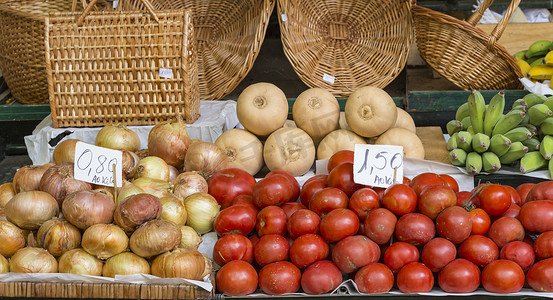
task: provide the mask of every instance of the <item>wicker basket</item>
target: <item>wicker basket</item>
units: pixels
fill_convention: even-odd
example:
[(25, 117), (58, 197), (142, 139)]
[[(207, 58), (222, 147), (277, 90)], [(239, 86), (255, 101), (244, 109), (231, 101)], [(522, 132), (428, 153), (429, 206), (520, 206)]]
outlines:
[[(197, 43), (200, 100), (219, 100), (233, 91), (251, 69), (262, 45), (271, 14), (274, 8), (275, 0), (151, 0), (154, 7), (161, 9), (189, 9), (193, 12), (195, 32), (195, 38)], [(123, 9), (130, 9), (141, 8), (141, 3), (136, 2), (127, 4)]]
[(466, 90), (478, 90), (489, 89), (493, 90), (508, 89), (521, 89), (522, 85), (519, 80), (523, 75), (513, 59), (505, 49), (497, 42), (511, 17), (521, 0), (513, 0), (509, 6), (504, 16), (490, 35), (475, 27), (484, 12), (494, 0), (486, 0), (466, 22), (447, 15), (417, 5), (413, 5), (413, 13), (416, 35), (416, 41), (422, 58), (437, 72), (458, 86)]
[(411, 3), (405, 0), (345, 0), (341, 1), (323, 0), (278, 0), (279, 19), (284, 52), (301, 80), (310, 87), (318, 87), (327, 89), (337, 96), (346, 96), (360, 87), (369, 85), (384, 87), (397, 77), (406, 64), (407, 58), (414, 36), (410, 11)]
[(149, 13), (141, 11), (117, 11), (89, 12), (92, 2), (83, 13), (55, 13), (46, 19), (46, 56), (51, 112), (54, 127), (86, 127), (101, 126), (112, 123), (121, 123), (129, 125), (140, 125), (153, 124), (180, 116), (188, 123), (194, 122), (199, 116), (199, 103), (197, 61), (191, 10), (167, 10), (155, 11), (148, 0), (140, 0), (146, 2)]

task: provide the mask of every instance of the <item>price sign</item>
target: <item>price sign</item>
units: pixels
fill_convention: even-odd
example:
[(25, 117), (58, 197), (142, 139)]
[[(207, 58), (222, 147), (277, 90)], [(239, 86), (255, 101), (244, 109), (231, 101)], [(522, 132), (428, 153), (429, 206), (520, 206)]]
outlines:
[(390, 145), (376, 145), (356, 144), (354, 151), (354, 182), (367, 185), (379, 187), (388, 187), (393, 184), (398, 183), (402, 183), (403, 179), (403, 147)]
[(95, 184), (107, 186), (114, 186), (114, 164), (115, 166), (115, 179), (117, 188), (122, 186), (122, 153), (121, 151), (109, 149), (77, 141), (75, 149), (74, 177), (79, 180)]

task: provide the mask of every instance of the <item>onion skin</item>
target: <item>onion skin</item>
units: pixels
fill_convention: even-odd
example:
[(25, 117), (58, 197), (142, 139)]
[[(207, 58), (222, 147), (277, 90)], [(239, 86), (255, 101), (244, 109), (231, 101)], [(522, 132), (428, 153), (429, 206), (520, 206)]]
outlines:
[(75, 151), (75, 149), (76, 143), (80, 141), (79, 139), (68, 139), (59, 143), (55, 148), (53, 152), (53, 160), (55, 164), (58, 164), (64, 162), (69, 162), (74, 163)]
[(10, 262), (10, 271), (17, 273), (56, 273), (58, 270), (58, 263), (54, 256), (53, 256), (46, 250), (41, 248), (27, 247), (19, 250), (11, 257)]
[(171, 222), (166, 220), (152, 220), (142, 225), (131, 235), (130, 242), (130, 249), (136, 254), (142, 257), (148, 258), (171, 250), (175, 248), (180, 244), (182, 237), (180, 229)]
[(18, 194), (9, 201), (5, 208), (5, 214), (7, 219), (22, 229), (37, 230), (43, 223), (59, 214), (59, 208), (57, 200), (46, 192), (38, 191), (25, 191)]
[(200, 141), (191, 144), (187, 152), (184, 162), (184, 167), (185, 171), (196, 171), (207, 180), (214, 173), (220, 170), (227, 168), (227, 156), (219, 147), (212, 143)]
[(142, 193), (127, 197), (118, 204), (114, 213), (114, 222), (118, 225), (127, 233), (131, 233), (139, 226), (150, 220), (159, 219), (162, 214), (162, 204), (159, 198), (150, 194)]
[(179, 246), (181, 248), (187, 248), (195, 250), (197, 250), (202, 241), (201, 237), (192, 227), (184, 225), (186, 226), (180, 226), (181, 234), (182, 232), (182, 237), (181, 242)]
[(142, 178), (133, 179), (132, 183), (136, 186), (142, 189), (144, 193), (151, 194), (159, 198), (170, 196), (172, 196), (172, 192), (173, 185), (170, 183), (165, 181), (149, 178), (144, 177)]
[(121, 150), (122, 152), (122, 170), (126, 178), (132, 178), (134, 170), (138, 164), (140, 160), (140, 159), (136, 153), (126, 150)]
[(194, 280), (201, 280), (205, 269), (205, 260), (203, 255), (196, 250), (180, 248), (173, 251), (165, 253), (156, 257), (152, 263), (151, 270), (153, 275), (163, 278), (171, 278), (176, 277)]
[(205, 193), (196, 193), (187, 197), (184, 202), (188, 215), (187, 224), (196, 230), (200, 234), (207, 233), (213, 229), (213, 223), (220, 210), (220, 206), (215, 198), (209, 194)]
[(67, 273), (85, 275), (98, 276), (102, 276), (103, 263), (101, 260), (91, 255), (81, 248), (76, 248), (78, 249), (73, 249), (66, 252), (59, 258), (58, 265), (60, 273)]
[(12, 182), (8, 182), (0, 185), (0, 209), (4, 208), (5, 206), (16, 194), (14, 186)]
[(92, 190), (92, 184), (80, 180), (74, 179), (74, 164), (69, 162), (65, 162), (49, 167), (44, 174), (40, 182), (40, 190), (49, 193), (57, 200), (60, 208), (66, 196), (77, 191)]
[(95, 191), (80, 191), (68, 195), (62, 205), (62, 213), (67, 220), (78, 228), (84, 230), (93, 225), (98, 224), (108, 224), (113, 222), (113, 214), (115, 210), (115, 204), (109, 196), (101, 192)]
[(0, 244), (0, 255), (4, 257), (9, 258), (18, 250), (25, 247), (26, 242), (24, 232), (18, 227), (14, 224), (6, 220), (0, 220), (0, 241), (2, 241)]
[(105, 264), (103, 270), (103, 276), (113, 278), (117, 275), (149, 274), (150, 274), (150, 266), (147, 260), (131, 252), (123, 252), (108, 259)]
[(127, 150), (133, 152), (137, 152), (140, 148), (140, 139), (137, 133), (129, 129), (123, 124), (119, 124), (111, 125), (111, 124), (103, 127), (98, 133), (96, 137), (95, 144), (97, 146), (103, 147), (116, 150)]
[(0, 273), (5, 273), (9, 272), (9, 263), (8, 261), (4, 256), (0, 255)]
[(164, 197), (160, 199), (162, 208), (160, 219), (167, 220), (172, 222), (179, 227), (185, 225), (187, 217), (187, 212), (183, 202), (180, 198), (174, 197)]
[(79, 247), (81, 243), (81, 234), (78, 228), (68, 222), (57, 219), (51, 219), (44, 223), (38, 230), (37, 237), (39, 246), (48, 250), (53, 256), (58, 257), (68, 251)]
[(140, 160), (135, 168), (133, 176), (136, 179), (144, 177), (160, 180), (167, 182), (169, 181), (170, 171), (169, 166), (164, 160), (159, 157), (155, 156), (149, 156)]
[(83, 233), (82, 244), (83, 249), (90, 254), (95, 256), (100, 259), (107, 259), (124, 251), (128, 248), (129, 239), (123, 230), (116, 225), (110, 224), (97, 224), (90, 227)]
[(171, 120), (159, 123), (152, 128), (148, 136), (148, 149), (150, 155), (157, 156), (161, 158), (169, 164), (178, 168), (183, 165), (184, 159), (191, 141), (186, 129), (186, 124), (180, 116), (177, 120)]
[(176, 196), (184, 199), (190, 195), (199, 192), (208, 193), (208, 184), (205, 178), (196, 172), (183, 172), (177, 176), (177, 177), (173, 182), (173, 194)]
[(13, 186), (16, 193), (20, 192), (25, 191), (39, 190), (41, 180), (43, 175), (50, 166), (48, 165), (28, 165), (22, 167), (18, 169), (14, 175), (13, 180)]

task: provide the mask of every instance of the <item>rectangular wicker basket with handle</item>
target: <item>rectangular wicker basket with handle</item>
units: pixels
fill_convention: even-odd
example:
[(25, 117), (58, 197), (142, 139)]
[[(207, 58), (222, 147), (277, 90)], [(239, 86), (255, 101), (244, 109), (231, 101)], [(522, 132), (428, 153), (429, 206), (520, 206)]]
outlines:
[(128, 125), (142, 125), (153, 124), (180, 116), (188, 123), (194, 122), (199, 116), (198, 70), (191, 10), (155, 10), (148, 0), (142, 0), (148, 11), (114, 11), (90, 12), (95, 0), (81, 13), (52, 13), (46, 20), (46, 33), (45, 37), (49, 98), (54, 127), (92, 127), (115, 123), (122, 123)]

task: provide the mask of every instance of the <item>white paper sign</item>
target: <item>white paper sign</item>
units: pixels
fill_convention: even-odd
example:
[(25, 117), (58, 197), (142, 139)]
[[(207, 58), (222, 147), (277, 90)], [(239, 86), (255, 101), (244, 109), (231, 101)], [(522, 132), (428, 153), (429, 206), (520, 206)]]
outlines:
[(380, 187), (388, 187), (393, 184), (403, 182), (403, 146), (384, 145), (356, 144), (354, 150), (354, 182), (371, 186)]
[(93, 145), (81, 142), (77, 142), (75, 148), (74, 176), (76, 179), (91, 183), (100, 185), (113, 187), (114, 176), (113, 167), (115, 163), (116, 177), (115, 179), (117, 187), (122, 187), (122, 152), (118, 150), (114, 150)]
[(325, 73), (324, 75), (323, 73), (323, 80), (330, 83), (330, 84), (334, 84), (335, 80), (335, 77)]
[(173, 77), (173, 73), (172, 69), (160, 68), (159, 72), (159, 76), (162, 78), (166, 78), (171, 79)]

